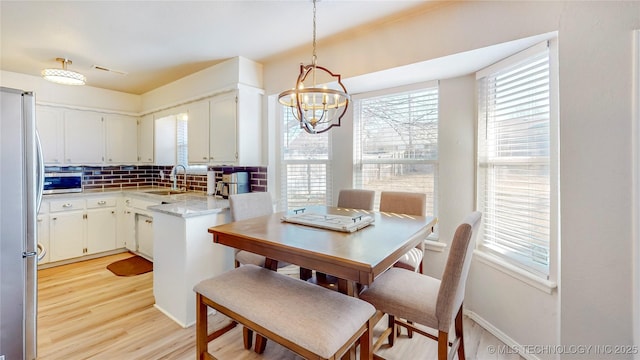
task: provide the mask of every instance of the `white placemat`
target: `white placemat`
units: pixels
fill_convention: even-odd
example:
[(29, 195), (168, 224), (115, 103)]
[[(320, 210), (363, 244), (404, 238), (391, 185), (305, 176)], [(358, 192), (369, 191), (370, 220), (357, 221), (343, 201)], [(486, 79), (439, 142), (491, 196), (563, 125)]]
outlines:
[(374, 218), (367, 215), (347, 216), (343, 215), (321, 214), (310, 212), (303, 212), (296, 214), (283, 216), (281, 221), (292, 223), (326, 229), (343, 232), (354, 232), (374, 223)]

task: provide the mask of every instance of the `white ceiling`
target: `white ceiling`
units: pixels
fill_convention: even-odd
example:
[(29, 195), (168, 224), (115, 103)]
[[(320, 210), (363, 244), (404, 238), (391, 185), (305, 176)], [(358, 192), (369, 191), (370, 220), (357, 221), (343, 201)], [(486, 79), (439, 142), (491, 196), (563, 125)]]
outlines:
[[(144, 1), (12, 1), (0, 0), (0, 69), (37, 76), (44, 67), (61, 67), (54, 58), (65, 57), (74, 61), (68, 68), (88, 76), (87, 85), (135, 94), (141, 94), (235, 56), (242, 56), (259, 62), (286, 51), (312, 43), (312, 2), (308, 0)], [(363, 25), (397, 16), (430, 4), (425, 0), (370, 0), (366, 1), (324, 0), (317, 3), (317, 31), (319, 40)], [(124, 75), (92, 69), (93, 64), (128, 73)]]

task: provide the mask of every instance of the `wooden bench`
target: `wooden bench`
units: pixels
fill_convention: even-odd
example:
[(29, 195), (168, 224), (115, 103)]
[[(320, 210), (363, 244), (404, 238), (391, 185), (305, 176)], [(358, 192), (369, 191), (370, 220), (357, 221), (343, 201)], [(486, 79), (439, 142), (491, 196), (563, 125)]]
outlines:
[(196, 295), (196, 338), (198, 359), (216, 359), (208, 351), (208, 343), (233, 328), (235, 322), (208, 335), (207, 309), (211, 307), (249, 329), (280, 344), (307, 359), (338, 359), (358, 343), (360, 344), (360, 359), (372, 359), (373, 355), (371, 351), (373, 317), (375, 313), (375, 308), (362, 300), (333, 291), (254, 265), (245, 265), (199, 283), (194, 288)]

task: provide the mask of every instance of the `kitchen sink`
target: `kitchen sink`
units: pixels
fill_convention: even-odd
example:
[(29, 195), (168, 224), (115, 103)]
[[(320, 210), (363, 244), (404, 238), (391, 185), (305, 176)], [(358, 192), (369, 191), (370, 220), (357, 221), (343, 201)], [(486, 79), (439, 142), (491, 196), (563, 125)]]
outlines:
[(146, 193), (156, 195), (171, 195), (182, 194), (186, 193), (186, 191), (178, 190), (155, 190), (153, 191), (146, 191)]

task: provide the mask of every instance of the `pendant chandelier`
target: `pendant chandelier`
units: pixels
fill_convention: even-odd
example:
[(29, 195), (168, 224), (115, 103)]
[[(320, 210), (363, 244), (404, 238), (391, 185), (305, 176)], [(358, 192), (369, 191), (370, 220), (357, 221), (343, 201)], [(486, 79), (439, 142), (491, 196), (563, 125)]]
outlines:
[[(300, 123), (300, 127), (310, 134), (323, 133), (335, 126), (339, 127), (342, 118), (346, 112), (350, 98), (345, 87), (342, 83), (340, 74), (335, 74), (326, 68), (317, 65), (316, 44), (316, 0), (313, 0), (313, 50), (312, 61), (310, 65), (300, 65), (300, 73), (297, 79), (295, 88), (282, 92), (278, 98), (280, 103), (290, 108), (293, 115)], [(323, 84), (320, 88), (318, 83)]]
[(53, 68), (43, 69), (41, 73), (42, 77), (47, 80), (53, 82), (66, 85), (85, 85), (86, 81), (86, 77), (79, 73), (67, 69), (68, 65), (72, 64), (71, 60), (64, 58), (56, 58), (56, 61), (61, 62), (63, 68)]

